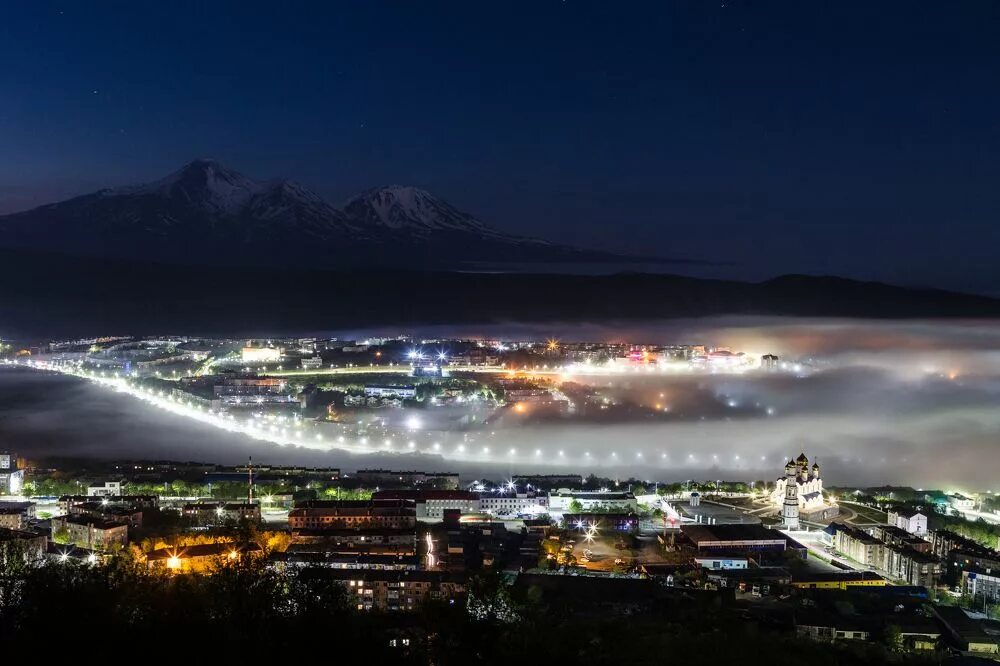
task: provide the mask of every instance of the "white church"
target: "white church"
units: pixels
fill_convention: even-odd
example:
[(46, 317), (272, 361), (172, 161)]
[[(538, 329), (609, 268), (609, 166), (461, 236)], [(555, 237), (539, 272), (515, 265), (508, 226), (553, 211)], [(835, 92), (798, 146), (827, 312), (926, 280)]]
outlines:
[(797, 459), (788, 461), (785, 467), (785, 474), (776, 480), (774, 491), (770, 495), (771, 502), (781, 508), (783, 523), (788, 529), (798, 529), (800, 519), (817, 521), (828, 520), (838, 514), (838, 507), (829, 504), (824, 500), (823, 485), (818, 461), (814, 461), (811, 469), (807, 458), (803, 452)]

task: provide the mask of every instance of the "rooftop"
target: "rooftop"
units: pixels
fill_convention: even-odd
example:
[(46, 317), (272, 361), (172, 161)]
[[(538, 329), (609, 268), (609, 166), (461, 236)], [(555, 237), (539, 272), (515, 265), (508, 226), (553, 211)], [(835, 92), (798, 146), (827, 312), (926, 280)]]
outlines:
[(258, 553), (263, 551), (255, 542), (243, 545), (231, 543), (216, 543), (214, 544), (203, 544), (159, 549), (149, 552), (146, 557), (148, 561), (155, 561), (166, 560), (175, 556), (181, 559), (200, 557), (210, 557), (226, 555), (233, 551), (240, 553)]
[(770, 529), (758, 524), (724, 524), (722, 525), (684, 525), (680, 528), (683, 534), (699, 546), (722, 542), (779, 542), (783, 544), (787, 543), (787, 537), (778, 530)]

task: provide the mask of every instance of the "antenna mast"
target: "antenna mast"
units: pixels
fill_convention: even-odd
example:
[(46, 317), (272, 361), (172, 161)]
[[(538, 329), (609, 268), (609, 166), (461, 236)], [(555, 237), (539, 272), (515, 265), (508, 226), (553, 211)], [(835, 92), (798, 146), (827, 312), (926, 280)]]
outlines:
[(248, 504), (253, 504), (253, 485), (252, 462), (252, 456), (248, 456)]

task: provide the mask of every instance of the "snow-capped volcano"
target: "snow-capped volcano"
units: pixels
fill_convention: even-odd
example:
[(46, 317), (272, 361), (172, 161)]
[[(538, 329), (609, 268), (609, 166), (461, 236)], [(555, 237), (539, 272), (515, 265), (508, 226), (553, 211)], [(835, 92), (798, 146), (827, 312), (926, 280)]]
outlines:
[(210, 159), (198, 159), (162, 179), (147, 184), (108, 189), (101, 192), (106, 197), (132, 196), (156, 196), (183, 201), (217, 214), (236, 214), (254, 197), (267, 190), (267, 185), (253, 180)]
[(433, 231), (446, 231), (472, 233), (493, 236), (504, 236), (499, 232), (493, 230), (470, 214), (461, 211), (421, 189), (409, 186), (392, 185), (363, 192), (347, 201), (344, 207), (345, 213), (353, 219), (366, 225), (395, 230), (403, 229), (418, 233), (425, 233)]
[(391, 265), (454, 266), (471, 261), (595, 261), (623, 259), (602, 253), (579, 250), (536, 239), (502, 233), (423, 190), (414, 187), (394, 186), (370, 190), (350, 199), (340, 211), (309, 190), (292, 181), (257, 181), (210, 159), (198, 159), (159, 180), (140, 185), (112, 188), (23, 212), (0, 217), (0, 246), (58, 250), (67, 253), (193, 263), (274, 263), (329, 267), (348, 265)]

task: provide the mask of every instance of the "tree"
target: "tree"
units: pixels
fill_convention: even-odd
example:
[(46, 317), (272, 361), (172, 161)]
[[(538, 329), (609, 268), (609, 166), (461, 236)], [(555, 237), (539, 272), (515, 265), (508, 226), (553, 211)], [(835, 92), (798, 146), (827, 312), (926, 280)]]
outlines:
[(568, 508), (570, 513), (581, 513), (583, 510), (583, 505), (578, 499), (574, 499), (569, 503)]
[(885, 628), (883, 636), (883, 641), (887, 648), (892, 651), (900, 651), (903, 647), (903, 640), (901, 628), (897, 625), (893, 624), (889, 624)]
[(509, 587), (505, 584), (499, 569), (491, 568), (485, 570), (474, 576), (470, 577), (467, 583), (467, 609), (470, 616), (478, 621), (507, 623), (516, 621), (519, 616), (515, 605), (510, 595)]

